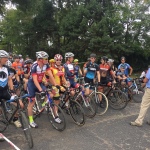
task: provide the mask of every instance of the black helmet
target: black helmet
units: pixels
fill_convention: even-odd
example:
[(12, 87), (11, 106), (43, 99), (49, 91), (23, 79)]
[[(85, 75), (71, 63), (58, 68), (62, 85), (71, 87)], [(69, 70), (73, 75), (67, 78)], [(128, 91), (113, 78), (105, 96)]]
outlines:
[(92, 57), (96, 58), (96, 54), (92, 53), (91, 55), (90, 53), (90, 57)]
[(28, 59), (27, 61), (26, 59), (24, 63), (27, 64), (32, 64), (33, 62), (33, 60), (32, 59)]
[(106, 63), (108, 61), (108, 57), (107, 56), (104, 56), (100, 58), (103, 59)]
[(123, 55), (121, 58), (122, 61), (122, 59), (126, 60), (126, 59)]

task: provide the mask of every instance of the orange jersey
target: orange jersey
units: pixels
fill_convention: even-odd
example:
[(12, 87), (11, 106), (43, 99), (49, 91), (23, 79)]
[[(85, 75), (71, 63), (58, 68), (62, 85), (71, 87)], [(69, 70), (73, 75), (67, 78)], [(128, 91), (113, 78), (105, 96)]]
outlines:
[(109, 65), (106, 64), (102, 65), (104, 64), (100, 64), (100, 74), (103, 76), (107, 76), (109, 73), (112, 74), (112, 71)]
[(18, 75), (24, 74), (23, 73), (22, 63), (13, 62), (12, 66), (16, 71)]

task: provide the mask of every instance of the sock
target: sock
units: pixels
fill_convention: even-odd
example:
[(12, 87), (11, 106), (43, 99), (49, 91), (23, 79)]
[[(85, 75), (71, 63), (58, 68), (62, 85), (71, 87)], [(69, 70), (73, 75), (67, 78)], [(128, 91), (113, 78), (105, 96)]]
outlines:
[(18, 120), (18, 117), (14, 117), (13, 119), (13, 123), (14, 122)]
[(46, 103), (45, 100), (42, 104), (42, 107), (44, 107)]
[(29, 121), (30, 123), (35, 122), (33, 120), (33, 116), (29, 116)]

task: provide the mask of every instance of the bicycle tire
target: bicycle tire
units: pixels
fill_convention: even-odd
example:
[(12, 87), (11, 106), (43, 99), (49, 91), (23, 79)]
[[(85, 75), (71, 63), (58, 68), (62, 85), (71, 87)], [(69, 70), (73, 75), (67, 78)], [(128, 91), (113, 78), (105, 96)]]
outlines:
[[(95, 92), (95, 91), (91, 93), (91, 96), (95, 98), (94, 99), (96, 103), (97, 109), (96, 107), (97, 111), (98, 116), (99, 115), (103, 115), (107, 112), (108, 108), (108, 100), (105, 94), (101, 92)], [(104, 107), (102, 109), (100, 102), (98, 94), (100, 94), (102, 98), (102, 102)]]
[[(70, 103), (68, 111), (69, 109), (69, 113), (76, 125), (77, 124), (79, 126), (83, 126), (85, 123), (85, 115), (84, 111), (82, 107), (77, 101), (71, 100), (70, 99)], [(80, 116), (81, 114), (81, 118), (79, 118), (79, 114)], [(78, 117), (76, 117), (77, 115)]]
[[(139, 99), (139, 92), (138, 94), (133, 90), (135, 89), (131, 88), (132, 96), (134, 98), (132, 98), (135, 103), (141, 103), (142, 102), (142, 98)], [(144, 94), (144, 93), (143, 92), (143, 94)]]
[(33, 140), (30, 130), (31, 129), (29, 125), (28, 120), (24, 112), (22, 111), (19, 112), (20, 116), (19, 116), (23, 131), (24, 131), (24, 134), (29, 147), (32, 148), (33, 148)]
[[(96, 115), (97, 109), (96, 102), (90, 97), (89, 96), (85, 97), (82, 98), (82, 96), (79, 96), (77, 100), (76, 100), (82, 107), (86, 116), (90, 118), (92, 118)], [(84, 100), (82, 99), (84, 98)]]
[(5, 117), (4, 110), (2, 106), (0, 106), (0, 115), (1, 113), (0, 118), (0, 132), (4, 132), (6, 130), (8, 123), (7, 125), (7, 121)]
[[(50, 122), (55, 129), (59, 131), (63, 131), (66, 127), (66, 122), (63, 110), (57, 105), (53, 103), (52, 102), (51, 106), (47, 105), (47, 112), (48, 118)], [(54, 120), (56, 116), (59, 116), (59, 119), (63, 122), (59, 123), (55, 122), (55, 120)], [(57, 106), (57, 111), (58, 109), (57, 113), (59, 114), (56, 115), (54, 108), (55, 110)]]
[(127, 105), (128, 103), (128, 99), (125, 93), (124, 93), (120, 90), (113, 90), (109, 93), (108, 98), (109, 106), (114, 109), (116, 110), (120, 110), (124, 109)]

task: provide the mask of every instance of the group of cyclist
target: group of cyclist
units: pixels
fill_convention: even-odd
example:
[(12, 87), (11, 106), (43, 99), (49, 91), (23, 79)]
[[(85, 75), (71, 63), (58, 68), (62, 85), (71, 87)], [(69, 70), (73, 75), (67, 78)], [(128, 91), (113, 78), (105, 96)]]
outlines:
[[(50, 84), (53, 85), (53, 89), (55, 90), (55, 93), (49, 93), (53, 99), (55, 104), (59, 105), (60, 101), (60, 94), (65, 91), (65, 86), (69, 86), (72, 88), (77, 88), (80, 86), (78, 82), (79, 75), (84, 77), (85, 84), (84, 89), (85, 87), (85, 96), (89, 95), (91, 91), (90, 85), (94, 85), (96, 77), (98, 84), (98, 91), (103, 92), (103, 85), (111, 86), (111, 82), (115, 82), (116, 77), (122, 84), (129, 84), (130, 80), (129, 76), (131, 75), (133, 70), (131, 66), (125, 62), (125, 57), (121, 57), (121, 64), (116, 68), (113, 63), (114, 63), (114, 59), (109, 59), (105, 56), (101, 57), (101, 63), (99, 66), (96, 62), (96, 54), (92, 53), (84, 65), (82, 70), (78, 64), (78, 59), (74, 59), (74, 54), (71, 52), (67, 52), (65, 55), (65, 63), (66, 64), (62, 65), (63, 56), (59, 54), (54, 55), (54, 59), (48, 60), (49, 56), (46, 52), (42, 51), (36, 52), (36, 56), (37, 60), (35, 62), (27, 56), (25, 61), (23, 60), (22, 55), (15, 56), (13, 57), (3, 50), (0, 50), (0, 99), (4, 99), (6, 100), (10, 100), (12, 95), (16, 94), (14, 88), (20, 84), (23, 80), (25, 92), (29, 94), (28, 113), (30, 126), (37, 129), (38, 125), (33, 121), (33, 114), (32, 110), (35, 103), (35, 93), (38, 92), (42, 95), (45, 95), (46, 86)], [(18, 119), (17, 114), (13, 121), (17, 127), (22, 127)], [(55, 120), (57, 123), (61, 123), (60, 117), (56, 115)], [(76, 93), (72, 90), (69, 94), (72, 96)], [(100, 106), (103, 108), (103, 104), (101, 101)], [(130, 70), (130, 72), (127, 71)], [(101, 96), (100, 99), (101, 100)]]

